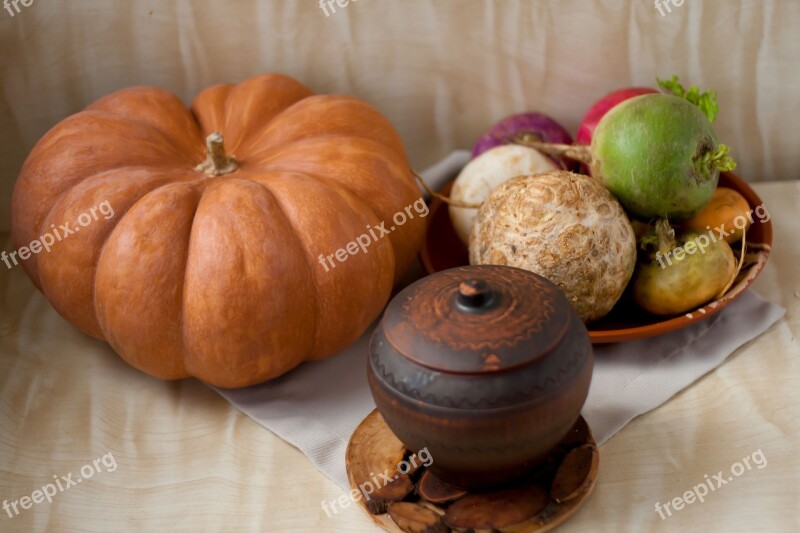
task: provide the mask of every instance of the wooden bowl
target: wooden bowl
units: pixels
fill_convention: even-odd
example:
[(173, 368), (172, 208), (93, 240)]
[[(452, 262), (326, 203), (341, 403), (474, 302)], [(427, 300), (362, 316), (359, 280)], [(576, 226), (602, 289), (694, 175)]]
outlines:
[[(772, 228), (771, 219), (764, 222), (756, 220), (746, 233), (747, 249), (743, 267), (733, 286), (723, 297), (690, 312), (672, 317), (663, 317), (650, 314), (635, 305), (629, 291), (625, 292), (612, 311), (602, 319), (588, 325), (590, 340), (595, 344), (619, 342), (646, 338), (671, 332), (685, 327), (714, 315), (742, 294), (763, 269), (771, 250), (772, 240)], [(469, 264), (467, 247), (461, 242), (452, 226), (447, 206), (437, 199), (431, 204), (427, 234), (420, 253), (424, 270), (429, 274), (456, 267)], [(744, 180), (731, 173), (721, 173), (719, 185), (736, 190), (746, 199), (752, 210), (762, 204), (762, 200)], [(452, 186), (452, 181), (442, 189), (441, 194), (448, 195)], [(738, 249), (734, 251), (738, 261)]]

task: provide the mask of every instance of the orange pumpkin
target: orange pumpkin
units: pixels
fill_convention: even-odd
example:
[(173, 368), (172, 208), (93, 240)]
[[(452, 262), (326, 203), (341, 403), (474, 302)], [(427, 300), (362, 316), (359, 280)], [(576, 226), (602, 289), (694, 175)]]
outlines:
[[(352, 97), (317, 95), (290, 77), (270, 73), (236, 84), (217, 85), (199, 93), (190, 111), (175, 95), (154, 87), (134, 87), (111, 94), (58, 124), (37, 143), (23, 166), (12, 198), (12, 237), (16, 247), (26, 246), (70, 220), (78, 230), (22, 263), (30, 276), (60, 314), (85, 333), (107, 341), (126, 362), (147, 373), (166, 380), (193, 376), (220, 387), (241, 387), (271, 379), (306, 361), (328, 357), (352, 343), (381, 312), (397, 279), (411, 263), (423, 237), (424, 221), (418, 216), (334, 267), (319, 260), (384, 222), (420, 197), (400, 138), (388, 121), (372, 107)], [(115, 214), (78, 227), (74, 220), (106, 201)]]

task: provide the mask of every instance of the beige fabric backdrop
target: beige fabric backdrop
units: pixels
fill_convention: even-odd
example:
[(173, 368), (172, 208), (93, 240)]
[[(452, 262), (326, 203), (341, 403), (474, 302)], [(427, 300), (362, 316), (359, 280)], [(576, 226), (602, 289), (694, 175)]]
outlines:
[(326, 17), (316, 0), (70, 0), (35, 0), (13, 17), (0, 9), (0, 229), (8, 229), (8, 204), (15, 177), (29, 149), (50, 126), (104, 94), (129, 85), (154, 84), (173, 90), (187, 102), (205, 85), (238, 80), (263, 71), (278, 71), (295, 76), (319, 92), (343, 92), (362, 97), (382, 110), (396, 124), (408, 146), (415, 166), (422, 168), (456, 147), (469, 147), (484, 127), (508, 113), (534, 109), (548, 112), (574, 132), (588, 105), (603, 93), (628, 84), (653, 84), (655, 76), (679, 75), (684, 79), (719, 91), (722, 111), (717, 128), (722, 140), (731, 145), (745, 179), (753, 181), (800, 177), (800, 131), (796, 126), (800, 105), (800, 0), (688, 0), (661, 16), (651, 0), (356, 0)]
[[(392, 119), (408, 144), (415, 167), (424, 167), (455, 147), (467, 147), (487, 124), (510, 112), (533, 108), (547, 111), (574, 130), (587, 105), (603, 92), (631, 83), (649, 84), (654, 76), (675, 74), (721, 91), (720, 137), (732, 146), (747, 180), (798, 179), (800, 134), (795, 125), (800, 107), (800, 0), (689, 0), (661, 18), (651, 0), (466, 1), (359, 0), (326, 18), (315, 0), (135, 0), (35, 0), (12, 18), (0, 5), (0, 231), (8, 227), (8, 204), (15, 176), (28, 150), (51, 125), (105, 93), (132, 84), (157, 84), (171, 89), (188, 101), (202, 86), (274, 69), (297, 77), (318, 91), (346, 91), (371, 101)], [(110, 451), (120, 466), (11, 519), (0, 509), (0, 531), (186, 531), (377, 532), (355, 506), (328, 518), (317, 502), (336, 500), (342, 493), (296, 450), (241, 414), (197, 380), (163, 383), (127, 367), (105, 344), (82, 335), (59, 317), (20, 269), (0, 272), (0, 498), (12, 501)], [(634, 421), (602, 448), (601, 475), (594, 495), (564, 531), (800, 531), (797, 450), (800, 446), (800, 288), (796, 213), (800, 210), (800, 182), (756, 185), (773, 215), (776, 248), (755, 289), (789, 310), (782, 321), (732, 356), (727, 363), (655, 411)], [(708, 499), (662, 522), (652, 509), (655, 502), (665, 502), (760, 448), (770, 465), (748, 473)], [(1, 248), (12, 248), (6, 234)]]

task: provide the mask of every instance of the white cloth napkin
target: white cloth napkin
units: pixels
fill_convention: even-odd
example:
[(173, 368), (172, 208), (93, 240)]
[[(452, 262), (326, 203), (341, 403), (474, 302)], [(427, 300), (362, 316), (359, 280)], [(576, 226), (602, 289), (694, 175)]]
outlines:
[[(783, 316), (785, 309), (766, 301), (752, 291), (748, 291), (718, 314), (684, 329), (663, 336), (611, 345), (595, 346), (595, 365), (589, 395), (582, 411), (598, 444), (602, 444), (635, 417), (657, 407), (702, 376), (717, 367), (737, 348), (762, 333)], [(299, 449), (326, 475), (344, 489), (349, 489), (345, 469), (345, 450), (351, 434), (364, 417), (375, 407), (366, 379), (368, 347), (373, 325), (356, 343), (340, 354), (327, 360), (305, 364), (285, 375), (262, 385), (236, 390), (217, 390), (225, 399), (260, 424)], [(458, 150), (421, 174), (434, 190), (454, 176), (469, 159), (469, 152)]]

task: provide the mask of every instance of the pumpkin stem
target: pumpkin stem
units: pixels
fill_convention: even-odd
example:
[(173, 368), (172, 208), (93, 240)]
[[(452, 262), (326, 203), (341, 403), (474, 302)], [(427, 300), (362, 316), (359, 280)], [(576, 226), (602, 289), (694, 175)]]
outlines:
[(215, 132), (207, 137), (206, 142), (207, 157), (205, 161), (194, 168), (203, 172), (209, 176), (218, 176), (230, 173), (238, 169), (238, 164), (232, 156), (228, 156), (225, 151), (223, 137), (219, 132)]

